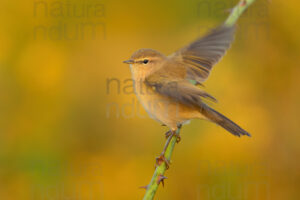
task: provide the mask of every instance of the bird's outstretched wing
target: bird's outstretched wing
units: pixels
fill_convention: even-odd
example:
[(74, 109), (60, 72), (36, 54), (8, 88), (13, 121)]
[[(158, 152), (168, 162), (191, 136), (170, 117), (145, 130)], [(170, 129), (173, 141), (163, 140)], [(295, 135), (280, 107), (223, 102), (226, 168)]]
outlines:
[(234, 31), (234, 27), (219, 26), (204, 37), (197, 40), (186, 47), (179, 50), (170, 56), (168, 58), (166, 62), (162, 64), (158, 70), (152, 73), (145, 79), (145, 83), (155, 89), (159, 93), (170, 97), (184, 104), (191, 105), (198, 105), (202, 98), (207, 98), (211, 100), (215, 100), (213, 97), (204, 91), (190, 83), (188, 80), (194, 80), (200, 84), (205, 80), (206, 80), (213, 65), (219, 61), (229, 47), (233, 39)]
[(179, 63), (183, 64), (186, 70), (185, 78), (189, 80), (193, 80), (200, 84), (205, 81), (208, 77), (213, 66), (222, 58), (226, 51), (230, 46), (234, 38), (235, 27), (233, 26), (230, 27), (222, 25), (217, 28), (213, 30), (203, 37), (198, 39), (187, 46), (177, 51), (173, 54), (169, 56), (169, 59)]

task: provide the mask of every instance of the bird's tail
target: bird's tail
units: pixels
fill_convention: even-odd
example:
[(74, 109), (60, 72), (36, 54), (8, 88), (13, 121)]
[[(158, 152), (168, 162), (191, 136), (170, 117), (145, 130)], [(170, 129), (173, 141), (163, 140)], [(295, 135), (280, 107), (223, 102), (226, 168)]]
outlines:
[(202, 104), (200, 108), (201, 108), (201, 111), (200, 111), (206, 118), (215, 123), (219, 125), (234, 135), (241, 137), (239, 136), (241, 135), (246, 135), (250, 137), (252, 136), (246, 131), (229, 119), (220, 113), (209, 107), (208, 105)]

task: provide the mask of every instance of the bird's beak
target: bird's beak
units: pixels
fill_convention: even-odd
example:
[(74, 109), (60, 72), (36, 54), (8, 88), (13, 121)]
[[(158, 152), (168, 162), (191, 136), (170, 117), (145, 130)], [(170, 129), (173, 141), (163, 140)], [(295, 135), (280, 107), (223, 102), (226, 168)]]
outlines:
[(129, 64), (133, 64), (134, 62), (134, 60), (130, 59), (128, 60), (123, 61), (123, 63)]

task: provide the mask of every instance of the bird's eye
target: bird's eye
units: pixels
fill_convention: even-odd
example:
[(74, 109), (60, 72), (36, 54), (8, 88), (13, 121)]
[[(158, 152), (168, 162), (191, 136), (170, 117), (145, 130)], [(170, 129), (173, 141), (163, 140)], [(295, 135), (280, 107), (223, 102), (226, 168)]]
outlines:
[(149, 61), (150, 60), (147, 59), (143, 60), (143, 64), (147, 64)]

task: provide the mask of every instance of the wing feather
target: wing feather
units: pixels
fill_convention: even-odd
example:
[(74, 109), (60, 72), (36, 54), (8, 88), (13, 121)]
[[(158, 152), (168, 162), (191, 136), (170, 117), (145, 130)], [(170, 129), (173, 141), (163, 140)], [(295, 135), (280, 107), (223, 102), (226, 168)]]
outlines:
[(233, 40), (234, 31), (234, 27), (219, 26), (204, 37), (197, 40), (186, 47), (179, 50), (167, 58), (167, 60), (157, 71), (152, 73), (145, 79), (145, 83), (156, 90), (159, 93), (187, 105), (197, 106), (201, 105), (202, 100), (205, 99), (216, 101), (216, 99), (201, 89), (191, 83), (190, 80), (193, 80), (200, 84), (207, 79), (214, 64), (216, 64), (223, 56)]
[(163, 95), (171, 98), (175, 101), (177, 101), (188, 106), (192, 106), (199, 107), (203, 101), (203, 99), (211, 100), (212, 101), (216, 102), (217, 100), (212, 96), (203, 90), (185, 80), (175, 81), (163, 81), (158, 83), (157, 81), (153, 81), (150, 79), (146, 79), (146, 84), (151, 87), (157, 92)]
[(186, 70), (186, 79), (194, 80), (200, 83), (204, 82), (208, 77), (212, 68), (223, 56), (229, 47), (232, 42), (234, 37), (235, 26), (229, 27), (223, 25), (215, 29), (205, 36), (196, 40), (186, 47), (182, 48), (170, 56), (169, 58), (181, 63), (185, 66)]

